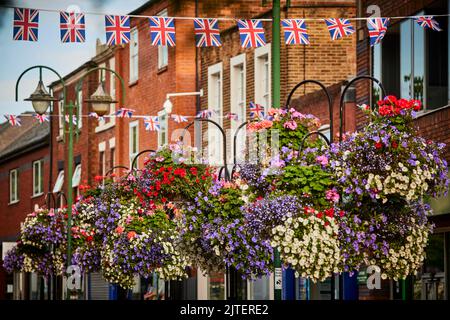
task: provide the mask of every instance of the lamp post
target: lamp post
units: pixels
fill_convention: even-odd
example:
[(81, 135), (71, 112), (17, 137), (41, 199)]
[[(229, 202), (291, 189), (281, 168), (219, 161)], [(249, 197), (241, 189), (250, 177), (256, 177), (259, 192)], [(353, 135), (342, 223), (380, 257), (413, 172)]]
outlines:
[[(41, 65), (36, 65), (24, 70), (17, 80), (15, 87), (15, 101), (18, 101), (19, 91), (19, 85), (22, 78), (25, 74), (32, 70), (37, 69), (39, 70), (39, 81), (36, 90), (24, 101), (31, 101), (33, 108), (37, 114), (42, 115), (46, 113), (50, 107), (50, 113), (52, 113), (52, 103), (60, 100), (55, 98), (45, 89), (42, 79), (42, 72), (44, 69), (50, 71), (56, 75), (61, 83), (63, 88), (63, 102), (65, 105), (66, 99), (66, 89), (64, 81), (60, 74), (52, 68)], [(52, 144), (52, 135), (53, 129), (52, 122), (50, 119), (49, 129), (50, 133), (49, 146), (50, 151), (49, 164), (49, 176), (48, 189), (46, 197), (47, 201), (47, 205), (50, 209), (50, 203), (51, 199), (54, 199), (51, 188), (52, 178), (53, 159)], [(54, 278), (50, 283), (49, 293), (51, 297), (56, 298), (55, 282)]]

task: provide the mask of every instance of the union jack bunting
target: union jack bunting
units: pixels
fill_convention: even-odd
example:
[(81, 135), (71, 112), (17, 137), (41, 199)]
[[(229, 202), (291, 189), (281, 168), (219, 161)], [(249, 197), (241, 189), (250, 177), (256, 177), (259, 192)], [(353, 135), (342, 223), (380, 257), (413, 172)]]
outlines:
[(285, 43), (289, 45), (296, 44), (310, 44), (306, 26), (305, 20), (301, 19), (283, 19), (282, 22), (285, 38)]
[(200, 111), (197, 115), (197, 118), (201, 118), (206, 119), (210, 118), (212, 116), (213, 112), (212, 110), (204, 110)]
[(74, 42), (78, 43), (85, 42), (85, 15), (81, 13), (69, 12), (71, 13), (65, 12), (60, 12), (60, 31), (61, 41), (64, 43), (74, 43)]
[(241, 44), (242, 48), (258, 47), (265, 46), (266, 44), (263, 26), (262, 25), (262, 21), (252, 19), (254, 20), (238, 20), (237, 24), (239, 29)]
[(439, 25), (439, 23), (435, 20), (433, 16), (420, 16), (422, 17), (418, 17), (414, 20), (423, 28), (429, 28), (435, 31), (442, 31), (442, 30)]
[(88, 115), (88, 117), (97, 118), (99, 118), (98, 114), (95, 112), (90, 112)]
[(14, 8), (13, 33), (13, 40), (30, 41), (38, 41), (39, 12), (38, 10), (18, 8)]
[(255, 104), (254, 102), (250, 102), (249, 108), (250, 114), (250, 118), (255, 118), (255, 117), (263, 119), (265, 114), (264, 110), (264, 106), (263, 108), (260, 104)]
[(114, 45), (125, 44), (130, 41), (130, 19), (128, 16), (106, 15), (105, 17), (105, 21), (106, 41), (107, 45)]
[(324, 19), (326, 24), (332, 40), (335, 40), (343, 38), (344, 36), (348, 36), (354, 33), (355, 31), (354, 27), (353, 27), (348, 19), (339, 18), (341, 19), (339, 19), (332, 18), (328, 19)]
[(179, 123), (184, 122), (188, 122), (188, 121), (187, 117), (180, 115), (172, 114), (171, 117), (175, 122)]
[(158, 116), (149, 116), (144, 118), (145, 129), (149, 131), (159, 131), (160, 129), (160, 125)]
[(370, 45), (373, 46), (380, 43), (381, 41), (384, 37), (387, 31), (387, 27), (389, 23), (389, 18), (371, 18), (367, 19), (367, 26), (369, 33), (370, 41)]
[(21, 126), (21, 118), (20, 120), (19, 116), (13, 115), (5, 115), (3, 116), (7, 119), (11, 126)]
[(49, 122), (49, 118), (48, 116), (44, 114), (42, 115), (38, 114), (34, 114), (34, 118), (38, 120), (39, 123)]
[(198, 47), (221, 46), (220, 33), (218, 25), (218, 19), (194, 19), (194, 24), (196, 44), (197, 48)]
[(237, 114), (235, 113), (230, 113), (232, 112), (228, 113), (224, 116), (231, 121), (231, 120), (238, 121), (239, 118)]
[(165, 17), (150, 17), (150, 32), (152, 43), (152, 45), (157, 46), (175, 46), (175, 32), (174, 19)]
[(134, 109), (122, 108), (121, 108), (116, 112), (116, 116), (120, 118), (132, 118), (132, 116), (135, 111)]
[[(72, 123), (73, 125), (77, 125), (77, 118), (74, 114), (72, 117)], [(65, 115), (65, 122), (67, 123), (71, 122), (70, 121), (69, 115)]]

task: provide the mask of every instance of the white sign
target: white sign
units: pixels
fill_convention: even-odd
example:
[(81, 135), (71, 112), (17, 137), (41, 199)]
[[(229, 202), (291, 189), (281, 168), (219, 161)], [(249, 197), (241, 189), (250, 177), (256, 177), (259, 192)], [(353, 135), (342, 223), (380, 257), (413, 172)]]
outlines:
[(16, 243), (14, 242), (3, 242), (2, 245), (2, 259), (3, 261), (5, 257), (7, 252), (13, 248), (15, 247)]
[(281, 290), (282, 288), (282, 269), (280, 268), (275, 268), (274, 277), (275, 283), (275, 287), (274, 285), (275, 290)]

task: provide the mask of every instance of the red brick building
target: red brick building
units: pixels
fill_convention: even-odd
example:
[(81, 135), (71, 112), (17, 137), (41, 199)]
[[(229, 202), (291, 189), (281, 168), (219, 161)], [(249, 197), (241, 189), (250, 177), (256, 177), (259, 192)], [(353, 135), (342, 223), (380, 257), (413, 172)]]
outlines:
[[(0, 232), (0, 243), (3, 253), (10, 249), (18, 238), (21, 223), (29, 212), (30, 214), (36, 205), (41, 206), (45, 204), (45, 195), (48, 191), (49, 177), (49, 123), (39, 124), (32, 116), (32, 112), (23, 114), (21, 118), (21, 126), (12, 126), (7, 122), (0, 124), (0, 191)], [(13, 282), (12, 275), (7, 275), (3, 267), (2, 261), (0, 261), (0, 299), (11, 299)], [(3, 254), (0, 258), (3, 259)]]
[[(404, 98), (414, 98), (422, 101), (424, 107), (415, 123), (419, 131), (424, 137), (448, 144), (445, 155), (447, 161), (450, 161), (450, 122), (449, 51), (450, 45), (448, 17), (435, 17), (444, 31), (439, 32), (422, 29), (413, 19), (392, 19), (382, 43), (370, 48), (365, 22), (358, 23), (357, 54), (357, 75), (371, 75), (382, 81), (387, 93)], [(430, 240), (427, 251), (427, 258), (419, 275), (412, 280), (410, 296), (415, 299), (450, 299), (450, 293), (450, 232), (450, 197), (431, 201), (435, 214), (431, 219), (437, 226)], [(378, 6), (382, 17), (449, 14), (450, 3), (446, 0), (422, 1), (403, 0), (394, 2), (377, 0), (375, 1), (358, 1), (358, 15), (365, 18), (368, 5)], [(371, 85), (366, 79), (356, 83), (356, 99), (358, 103), (374, 103), (380, 96), (380, 89), (375, 85)], [(358, 110), (356, 119), (358, 127), (364, 126), (365, 120)], [(393, 295), (395, 299), (395, 289)]]

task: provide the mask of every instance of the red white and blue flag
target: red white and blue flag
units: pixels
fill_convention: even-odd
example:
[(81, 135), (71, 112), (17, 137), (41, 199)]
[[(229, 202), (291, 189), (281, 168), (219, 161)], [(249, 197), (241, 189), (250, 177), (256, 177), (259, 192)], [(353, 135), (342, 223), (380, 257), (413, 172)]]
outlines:
[(64, 43), (78, 43), (85, 42), (85, 16), (83, 13), (67, 12), (60, 12), (60, 31), (61, 41)]
[(11, 126), (21, 126), (21, 118), (20, 120), (19, 116), (13, 115), (5, 115), (3, 116), (7, 119)]
[[(77, 125), (77, 118), (74, 114), (72, 117), (72, 123), (73, 125)], [(69, 115), (65, 115), (65, 122), (68, 123), (70, 122), (70, 118)]]
[(344, 36), (348, 36), (354, 33), (355, 31), (354, 27), (353, 27), (348, 19), (341, 18), (337, 19), (333, 18), (328, 18), (330, 19), (324, 19), (328, 29), (330, 33), (330, 36), (332, 40), (337, 40), (343, 38)]
[(389, 22), (389, 18), (371, 18), (367, 19), (367, 26), (369, 33), (370, 41), (370, 45), (373, 46), (380, 43), (381, 41), (384, 37), (387, 31), (387, 29)]
[(116, 112), (116, 116), (120, 118), (132, 118), (132, 116), (135, 111), (134, 109), (125, 108), (121, 108)]
[(235, 113), (230, 113), (232, 112), (228, 113), (224, 116), (231, 121), (231, 120), (238, 121), (239, 119), (238, 115)]
[(97, 116), (99, 115), (95, 112), (90, 112), (88, 115), (88, 117), (95, 118), (99, 120), (97, 121), (103, 121), (104, 119), (104, 117), (103, 116), (99, 117), (101, 116)]
[(42, 115), (38, 114), (34, 114), (34, 118), (37, 119), (40, 124), (44, 123), (45, 122), (49, 122), (49, 117), (47, 115), (43, 114)]
[(188, 121), (187, 117), (181, 115), (173, 114), (172, 113), (171, 118), (177, 123), (188, 122)]
[(264, 32), (264, 29), (262, 25), (262, 21), (253, 19), (251, 20), (238, 20), (237, 22), (239, 30), (240, 35), (241, 45), (243, 48), (258, 47), (265, 46), (266, 44)]
[(204, 110), (200, 111), (197, 115), (197, 118), (201, 118), (206, 119), (210, 118), (212, 116), (214, 111), (210, 110)]
[(220, 33), (218, 25), (218, 19), (194, 19), (194, 24), (196, 44), (197, 48), (198, 47), (221, 46)]
[(144, 118), (145, 129), (149, 131), (159, 131), (160, 129), (160, 125), (158, 116), (149, 116)]
[(433, 16), (422, 16), (415, 18), (415, 20), (422, 28), (427, 28), (431, 29), (435, 31), (442, 31), (442, 30), (439, 25), (439, 23), (435, 20)]
[(175, 46), (175, 33), (174, 18), (160, 17), (154, 16), (156, 17), (150, 17), (150, 32), (152, 43), (152, 45), (157, 46)]
[(264, 111), (264, 107), (259, 104), (253, 103), (255, 102), (250, 102), (249, 108), (250, 114), (250, 118), (254, 118), (256, 117), (261, 119), (264, 118), (265, 113)]
[(13, 40), (30, 41), (38, 41), (39, 14), (39, 11), (32, 9), (14, 8), (13, 33)]
[(283, 19), (282, 24), (284, 31), (285, 39), (285, 43), (289, 45), (296, 44), (310, 44), (305, 21), (304, 19)]
[(116, 45), (125, 44), (130, 41), (130, 19), (128, 16), (106, 15), (105, 17), (105, 21), (106, 41), (107, 45)]

